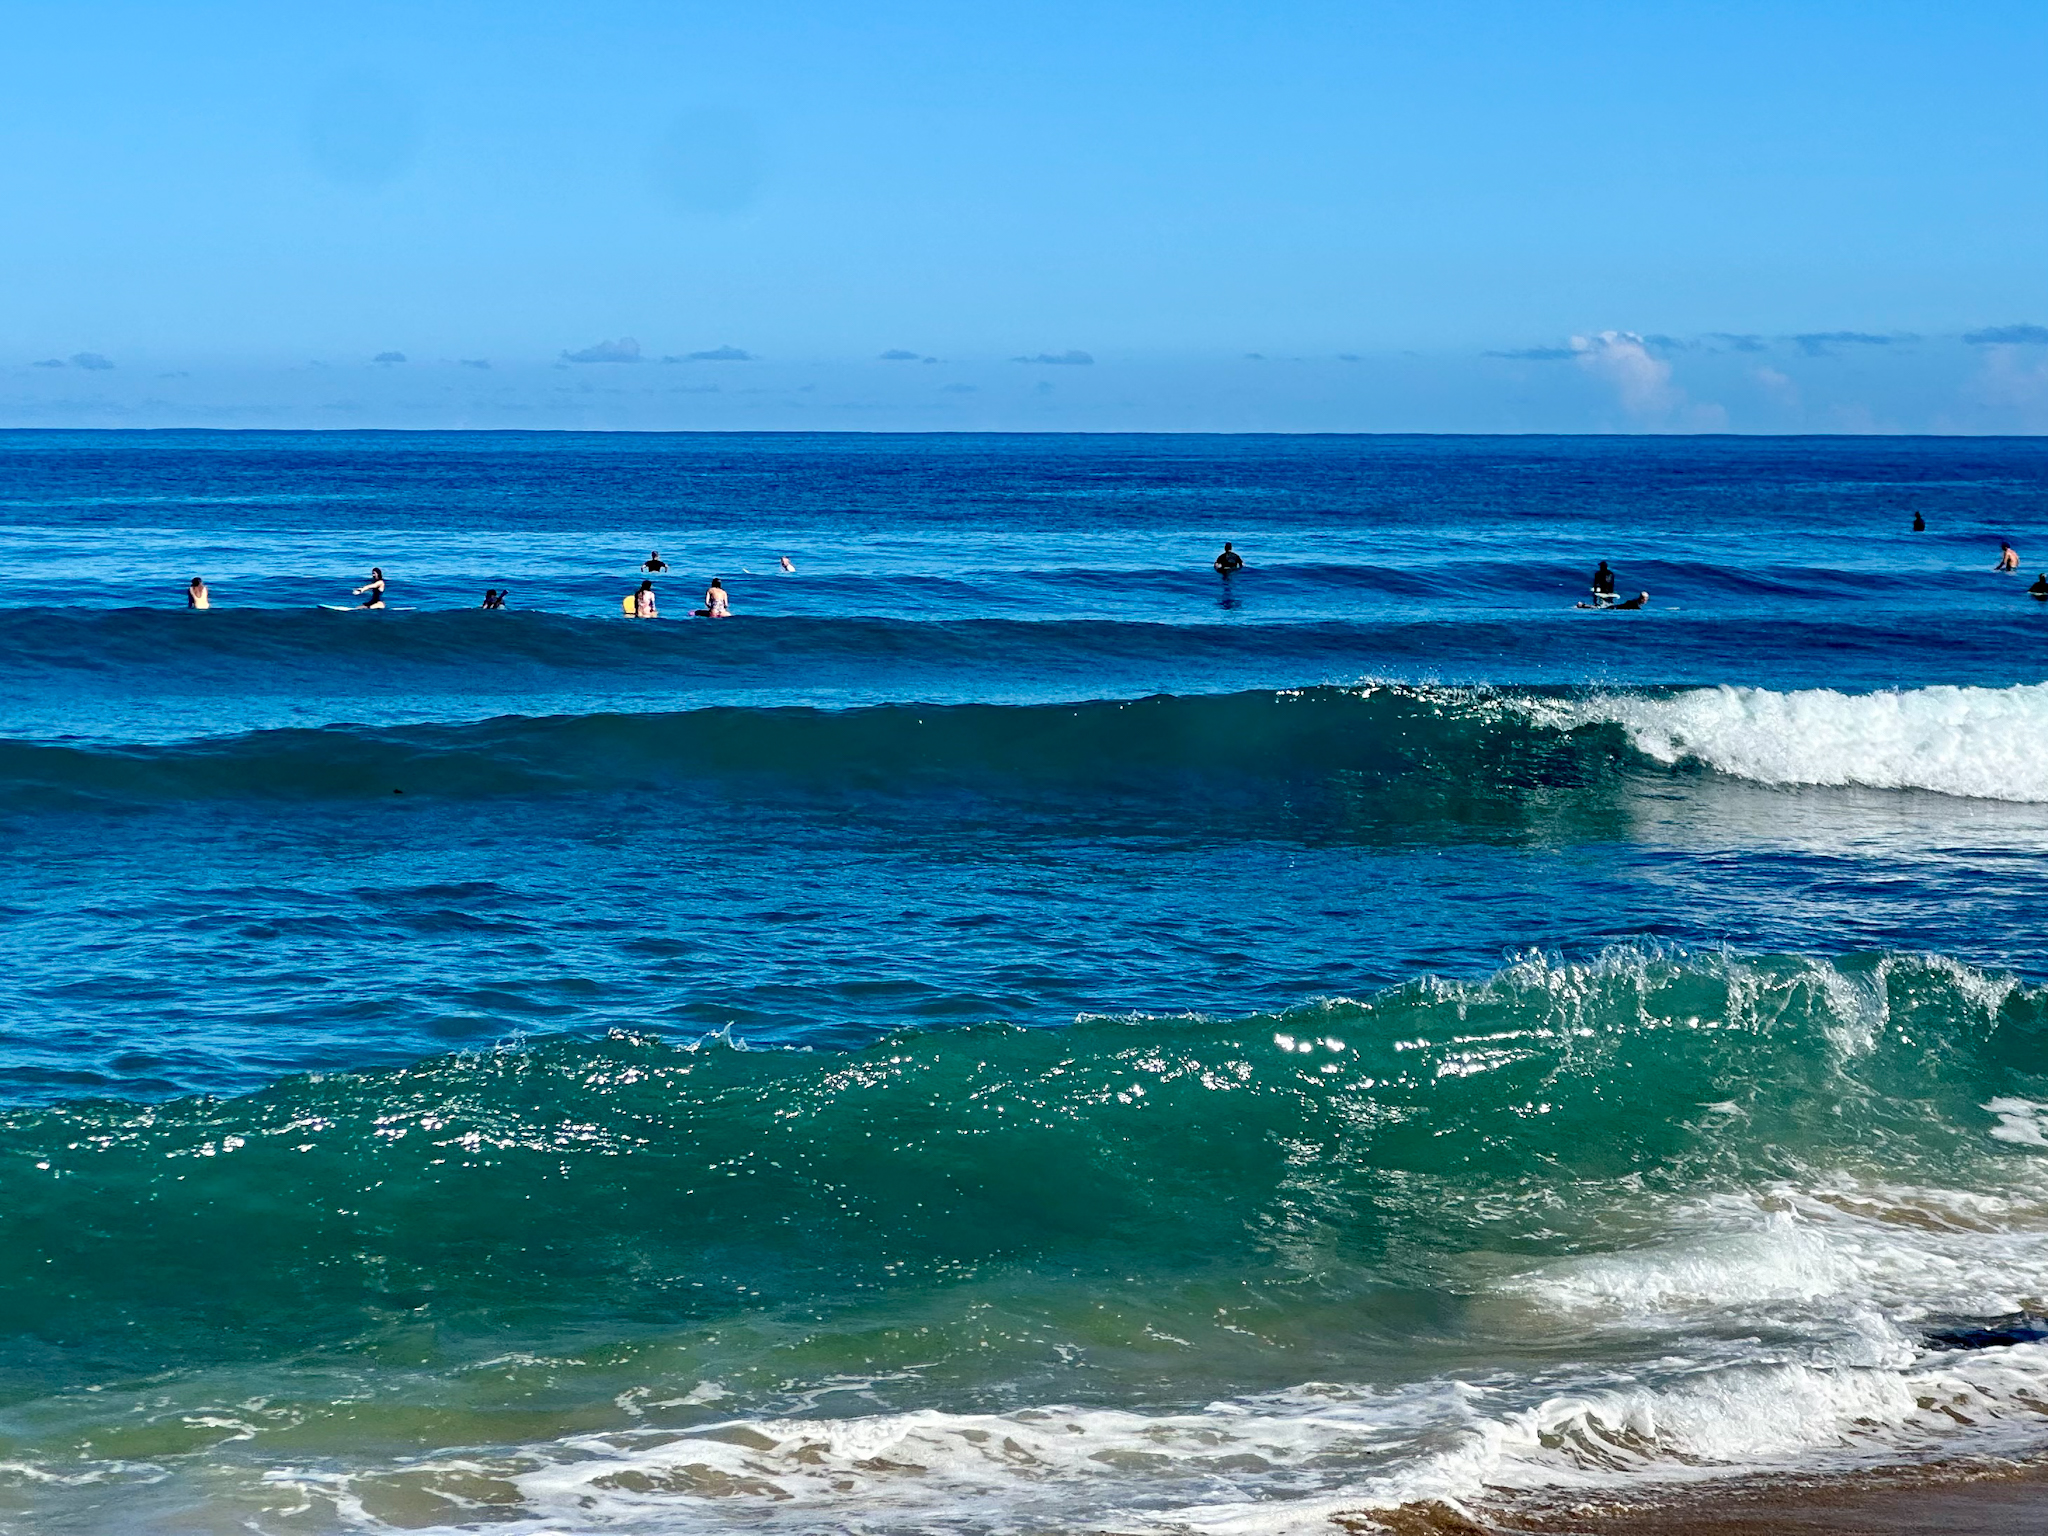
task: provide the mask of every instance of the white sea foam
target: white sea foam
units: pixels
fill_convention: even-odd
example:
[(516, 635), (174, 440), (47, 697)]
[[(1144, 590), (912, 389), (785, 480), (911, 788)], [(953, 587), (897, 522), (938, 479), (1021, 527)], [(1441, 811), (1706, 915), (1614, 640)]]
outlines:
[[(1057, 1404), (1002, 1412), (880, 1412), (857, 1417), (759, 1416), (684, 1429), (641, 1428), (492, 1451), (430, 1457), (361, 1474), (279, 1469), (271, 1480), (364, 1530), (427, 1527), (436, 1508), (450, 1531), (482, 1517), (508, 1536), (756, 1530), (769, 1532), (1211, 1532), (1219, 1536), (1330, 1536), (1332, 1516), (1433, 1498), (1464, 1505), (1501, 1492), (1604, 1488), (1777, 1470), (1836, 1471), (1955, 1453), (1995, 1453), (2038, 1444), (2048, 1420), (2048, 1345), (1930, 1353), (1914, 1320), (1944, 1308), (1981, 1316), (2029, 1305), (2048, 1266), (2048, 1208), (2021, 1184), (2009, 1195), (1858, 1183), (1846, 1178), (1692, 1202), (1671, 1210), (1666, 1241), (1599, 1257), (1553, 1259), (1497, 1279), (1473, 1305), (1476, 1331), (1540, 1346), (1546, 1338), (1599, 1339), (1592, 1364), (1481, 1371), (1388, 1387), (1323, 1382), (1171, 1412)], [(669, 1401), (709, 1399), (678, 1381)]]
[(1785, 692), (1733, 687), (1697, 689), (1669, 696), (1617, 694), (1536, 709), (1536, 717), (1567, 725), (1607, 720), (1620, 724), (1637, 750), (1665, 764), (1692, 758), (1728, 775), (1776, 785), (1830, 785), (1929, 790), (1949, 795), (2023, 802), (2048, 802), (2048, 683), (1999, 689), (1943, 686), (1867, 694), (1847, 694), (1825, 689)]

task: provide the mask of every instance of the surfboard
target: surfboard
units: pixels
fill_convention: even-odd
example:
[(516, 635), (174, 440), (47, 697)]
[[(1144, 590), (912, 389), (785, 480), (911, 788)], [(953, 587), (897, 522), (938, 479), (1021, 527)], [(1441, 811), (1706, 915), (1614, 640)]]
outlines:
[(346, 612), (397, 611), (417, 611), (409, 606), (387, 604), (383, 609), (375, 609), (360, 605), (335, 605), (321, 604), (320, 608), (325, 611)]

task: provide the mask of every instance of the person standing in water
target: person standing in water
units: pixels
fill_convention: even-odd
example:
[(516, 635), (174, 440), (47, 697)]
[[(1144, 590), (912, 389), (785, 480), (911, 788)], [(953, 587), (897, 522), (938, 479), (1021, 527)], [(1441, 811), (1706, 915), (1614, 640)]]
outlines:
[(669, 566), (661, 558), (658, 551), (652, 551), (647, 561), (643, 562), (641, 569), (645, 572), (659, 574), (666, 574), (669, 570)]
[(196, 576), (191, 579), (187, 589), (187, 603), (188, 609), (203, 611), (210, 609), (210, 592), (202, 577)]
[(367, 609), (383, 609), (385, 604), (386, 580), (380, 567), (373, 567), (370, 576), (370, 580), (363, 586), (353, 590), (352, 595), (361, 596), (367, 594), (366, 600), (361, 606)]
[(2019, 565), (2017, 553), (2008, 541), (2001, 541), (1999, 562), (1996, 568), (1998, 572), (2017, 572)]
[(720, 578), (714, 576), (705, 595), (705, 607), (696, 611), (695, 616), (711, 618), (724, 618), (730, 616), (728, 595)]
[(1227, 577), (1242, 568), (1244, 564), (1242, 557), (1235, 552), (1231, 541), (1226, 541), (1222, 551), (1214, 560), (1214, 568), (1219, 574)]

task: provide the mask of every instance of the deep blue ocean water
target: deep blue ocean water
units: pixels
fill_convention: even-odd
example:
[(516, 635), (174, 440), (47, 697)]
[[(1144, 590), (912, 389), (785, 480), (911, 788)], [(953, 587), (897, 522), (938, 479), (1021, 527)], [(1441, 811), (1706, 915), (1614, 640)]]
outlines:
[[(2001, 538), (2048, 562), (2048, 445), (2029, 440), (0, 433), (0, 921), (0, 1530), (1331, 1530), (1331, 1514), (1422, 1498), (2032, 1450), (2042, 1440), (2048, 1345), (1939, 1350), (1944, 1326), (2046, 1306), (2048, 605), (1993, 568)], [(1602, 558), (1642, 612), (1579, 609)], [(660, 619), (619, 611), (658, 548)], [(377, 565), (391, 608), (330, 612)], [(732, 593), (730, 621), (689, 619), (714, 574)], [(1226, 581), (1209, 564), (1227, 538), (1248, 564)]]

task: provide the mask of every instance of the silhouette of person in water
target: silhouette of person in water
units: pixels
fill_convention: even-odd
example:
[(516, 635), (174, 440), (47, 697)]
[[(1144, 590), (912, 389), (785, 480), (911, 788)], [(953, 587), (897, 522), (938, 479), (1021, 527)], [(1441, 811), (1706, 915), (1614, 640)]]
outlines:
[(1231, 542), (1226, 541), (1222, 551), (1214, 560), (1214, 568), (1221, 575), (1228, 576), (1242, 568), (1244, 564), (1242, 557), (1235, 552)]
[(2042, 573), (2028, 589), (2029, 594), (2039, 600), (2048, 601), (2048, 573)]
[(1912, 530), (1916, 532), (1925, 531), (1927, 526), (1923, 515), (1916, 510), (1913, 517)]
[(668, 572), (669, 566), (661, 558), (658, 551), (652, 551), (648, 560), (644, 562), (641, 568), (644, 572), (660, 574)]
[(509, 595), (508, 590), (487, 589), (480, 607), (485, 610), (503, 610), (505, 597)]
[(1599, 565), (1591, 580), (1591, 590), (1597, 606), (1603, 599), (1610, 601), (1614, 598), (1616, 590), (1616, 579), (1607, 562), (1603, 560)]
[(1639, 610), (1646, 607), (1649, 594), (1645, 591), (1639, 592), (1635, 598), (1613, 604), (1613, 608), (1618, 611)]

